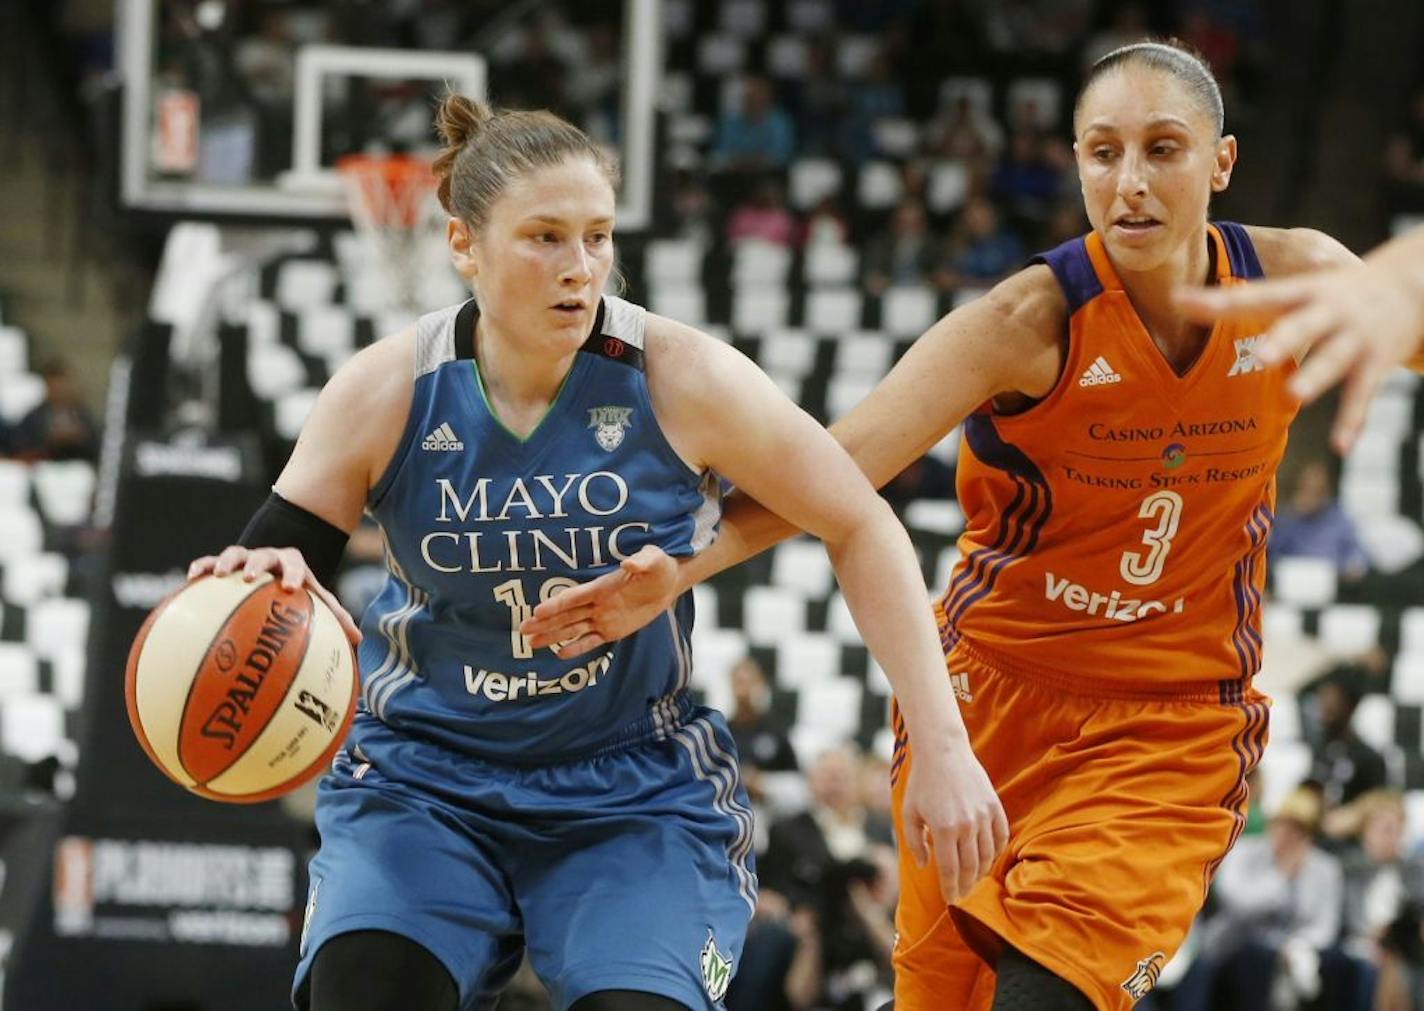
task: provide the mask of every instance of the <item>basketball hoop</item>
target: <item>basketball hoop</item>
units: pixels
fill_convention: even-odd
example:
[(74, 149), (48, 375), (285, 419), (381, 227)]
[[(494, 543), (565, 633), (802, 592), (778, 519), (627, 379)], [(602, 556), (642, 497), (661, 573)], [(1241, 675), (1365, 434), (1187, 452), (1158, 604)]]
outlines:
[(345, 190), (352, 220), (373, 266), (384, 272), (392, 306), (412, 311), (419, 308), (422, 278), (427, 272), (432, 244), (443, 248), (444, 215), (435, 198), (437, 185), (428, 159), (409, 155), (344, 155), (335, 165)]

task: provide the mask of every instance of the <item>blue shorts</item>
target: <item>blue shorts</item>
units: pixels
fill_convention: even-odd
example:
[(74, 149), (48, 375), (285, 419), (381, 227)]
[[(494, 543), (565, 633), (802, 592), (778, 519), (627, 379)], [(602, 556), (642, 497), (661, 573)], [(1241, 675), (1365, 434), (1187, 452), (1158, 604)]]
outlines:
[(687, 706), (677, 731), (567, 764), (519, 767), (487, 762), (397, 733), (364, 713), (319, 789), (316, 820), (322, 843), (310, 866), (310, 889), (293, 996), (301, 1008), (314, 955), (333, 936), (356, 930), (394, 931), (424, 946), (444, 964), (458, 985), (462, 1010), (490, 1008), (527, 951), (533, 968), (561, 1010), (595, 990), (624, 989), (661, 994), (696, 1009), (718, 1008), (737, 961), (755, 900), (751, 813), (736, 766), (734, 743), (719, 713)]

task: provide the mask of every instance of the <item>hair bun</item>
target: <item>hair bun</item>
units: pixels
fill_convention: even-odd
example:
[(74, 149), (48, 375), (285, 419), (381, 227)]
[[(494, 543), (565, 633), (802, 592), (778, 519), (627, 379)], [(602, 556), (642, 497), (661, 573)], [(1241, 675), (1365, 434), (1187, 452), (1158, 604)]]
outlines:
[(492, 116), (491, 108), (485, 103), (462, 94), (451, 92), (442, 99), (438, 107), (435, 119), (436, 127), (445, 145), (457, 149), (462, 148)]

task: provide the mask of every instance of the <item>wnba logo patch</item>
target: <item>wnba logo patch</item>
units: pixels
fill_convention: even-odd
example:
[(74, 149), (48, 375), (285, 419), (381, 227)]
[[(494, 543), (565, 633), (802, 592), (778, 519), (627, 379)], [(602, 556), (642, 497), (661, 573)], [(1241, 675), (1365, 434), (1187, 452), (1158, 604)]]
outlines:
[(630, 425), (631, 408), (612, 406), (591, 408), (589, 426), (595, 429), (595, 438), (598, 445), (606, 451), (610, 452), (618, 447), (623, 440), (625, 431)]
[(717, 948), (712, 931), (709, 928), (708, 938), (701, 952), (700, 965), (704, 986), (711, 1000), (715, 1002), (722, 1000), (728, 988), (733, 972), (732, 958), (724, 956)]
[(1166, 957), (1163, 952), (1158, 951), (1137, 962), (1136, 970), (1120, 987), (1135, 1001), (1143, 998), (1153, 989), (1161, 973)]

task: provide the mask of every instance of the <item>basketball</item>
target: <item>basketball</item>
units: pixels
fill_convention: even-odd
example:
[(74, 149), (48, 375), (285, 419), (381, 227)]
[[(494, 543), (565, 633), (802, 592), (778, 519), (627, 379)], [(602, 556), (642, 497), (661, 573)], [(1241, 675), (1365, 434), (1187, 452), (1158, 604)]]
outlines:
[(125, 692), (129, 720), (144, 752), (172, 781), (205, 798), (230, 803), (252, 803), (276, 798), (323, 771), (341, 743), (353, 714), (359, 680), (353, 651), (331, 609), (305, 589), (285, 593), (269, 573), (247, 583), (239, 575), (198, 578), (171, 594), (150, 613), (136, 637), (127, 660)]

